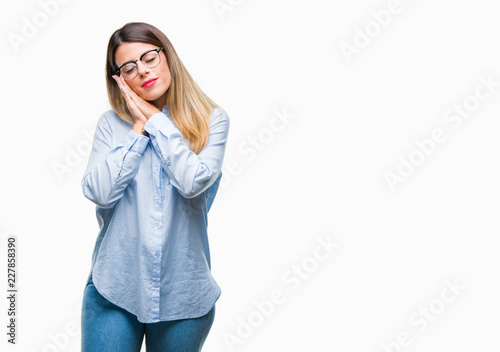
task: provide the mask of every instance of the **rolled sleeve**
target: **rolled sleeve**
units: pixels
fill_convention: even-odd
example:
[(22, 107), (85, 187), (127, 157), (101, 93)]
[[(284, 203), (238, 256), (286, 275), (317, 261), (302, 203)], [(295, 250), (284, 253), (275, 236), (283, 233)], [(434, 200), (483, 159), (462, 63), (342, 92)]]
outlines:
[(122, 196), (127, 186), (137, 173), (142, 155), (146, 148), (149, 141), (148, 137), (140, 135), (131, 130), (121, 142), (115, 147), (113, 147), (112, 129), (104, 114), (98, 122), (94, 137), (93, 146), (85, 173), (81, 182), (82, 189), (85, 196), (99, 206), (106, 208), (112, 207)]
[(177, 127), (164, 112), (156, 113), (149, 118), (144, 128), (150, 135), (152, 145), (161, 159), (162, 166), (169, 177), (171, 182), (185, 198), (192, 198), (202, 193), (214, 183), (220, 174), (222, 166), (230, 124), (228, 115), (223, 109), (215, 108), (212, 113), (209, 128), (209, 136), (208, 141), (204, 148), (197, 154), (191, 150)]

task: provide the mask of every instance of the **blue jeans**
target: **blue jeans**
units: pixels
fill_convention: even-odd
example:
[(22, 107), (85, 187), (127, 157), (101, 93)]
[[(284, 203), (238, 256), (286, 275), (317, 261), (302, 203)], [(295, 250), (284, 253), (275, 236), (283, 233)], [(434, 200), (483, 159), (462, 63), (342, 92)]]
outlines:
[(82, 306), (81, 327), (82, 345), (81, 352), (140, 352), (144, 335), (146, 336), (146, 352), (200, 352), (203, 345), (213, 323), (215, 315), (215, 305), (206, 315), (197, 318), (151, 323), (142, 323), (138, 321), (136, 316), (108, 301), (97, 291), (90, 277), (85, 287)]

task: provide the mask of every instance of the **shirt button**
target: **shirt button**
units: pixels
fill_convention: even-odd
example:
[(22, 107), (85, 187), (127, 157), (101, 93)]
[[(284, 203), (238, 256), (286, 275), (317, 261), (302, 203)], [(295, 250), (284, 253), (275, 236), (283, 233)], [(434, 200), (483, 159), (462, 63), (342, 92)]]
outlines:
[(159, 287), (159, 283), (154, 283), (155, 288), (156, 287)]
[(160, 258), (160, 254), (158, 253), (156, 253), (156, 258)]

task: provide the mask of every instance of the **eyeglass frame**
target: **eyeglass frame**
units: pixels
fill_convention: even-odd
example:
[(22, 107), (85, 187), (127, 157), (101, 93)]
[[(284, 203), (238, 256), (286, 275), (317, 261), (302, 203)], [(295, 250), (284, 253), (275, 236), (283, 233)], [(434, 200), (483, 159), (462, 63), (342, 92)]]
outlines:
[[(149, 68), (152, 68), (158, 66), (161, 62), (161, 56), (159, 56), (160, 59), (160, 60), (157, 65), (156, 65), (152, 67), (147, 66), (144, 62), (142, 62), (142, 58), (147, 54), (151, 53), (152, 51), (156, 51), (158, 55), (159, 55), (160, 51), (162, 51), (165, 49), (162, 47), (154, 49), (150, 50), (149, 50), (142, 54), (140, 58), (136, 60), (130, 60), (121, 65), (115, 72), (115, 74), (120, 75), (120, 72), (121, 68), (129, 64), (134, 63), (134, 64), (138, 69), (137, 61), (141, 61), (145, 66)], [(132, 79), (136, 77), (137, 77), (137, 72), (136, 74)], [(126, 80), (128, 79), (122, 78)]]

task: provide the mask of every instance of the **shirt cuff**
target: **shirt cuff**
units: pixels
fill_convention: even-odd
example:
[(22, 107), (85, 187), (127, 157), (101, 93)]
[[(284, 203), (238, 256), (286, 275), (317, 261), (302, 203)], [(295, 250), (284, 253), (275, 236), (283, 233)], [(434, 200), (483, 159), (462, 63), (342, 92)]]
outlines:
[(151, 116), (148, 120), (144, 126), (144, 130), (145, 130), (151, 135), (156, 136), (159, 130), (163, 128), (167, 128), (168, 130), (179, 133), (178, 129), (165, 113), (160, 112)]
[(127, 135), (123, 145), (125, 149), (125, 150), (137, 153), (141, 155), (143, 154), (149, 141), (149, 138), (143, 135), (138, 135), (135, 131), (131, 130)]

